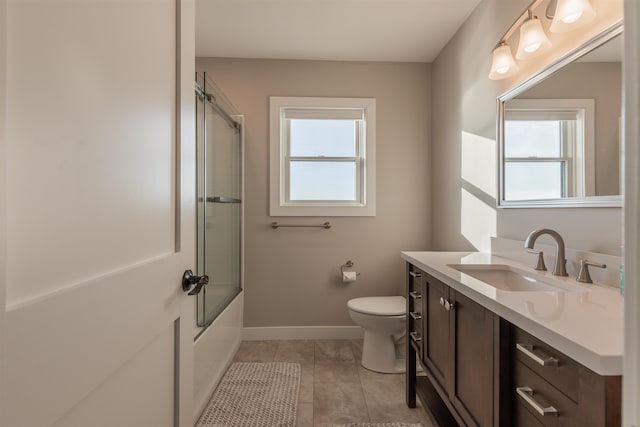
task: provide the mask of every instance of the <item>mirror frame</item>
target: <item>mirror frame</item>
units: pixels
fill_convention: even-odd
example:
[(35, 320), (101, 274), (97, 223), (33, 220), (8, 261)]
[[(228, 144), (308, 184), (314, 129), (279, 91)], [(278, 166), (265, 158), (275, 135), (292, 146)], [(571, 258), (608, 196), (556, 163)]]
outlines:
[(497, 98), (497, 160), (499, 168), (497, 188), (498, 186), (497, 208), (529, 208), (584, 207), (623, 207), (623, 195), (572, 197), (555, 199), (523, 200), (508, 201), (504, 199), (504, 164), (503, 160), (504, 144), (504, 122), (506, 110), (505, 106), (507, 101), (516, 97), (575, 60), (623, 33), (624, 27), (622, 19), (601, 33), (546, 67), (523, 82), (508, 90)]

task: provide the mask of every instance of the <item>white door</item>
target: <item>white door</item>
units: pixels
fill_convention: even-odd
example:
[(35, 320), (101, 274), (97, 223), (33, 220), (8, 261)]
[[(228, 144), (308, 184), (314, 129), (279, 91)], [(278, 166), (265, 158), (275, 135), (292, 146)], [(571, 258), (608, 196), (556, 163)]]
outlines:
[(183, 270), (194, 267), (194, 28), (193, 0), (0, 0), (0, 322), (1, 391), (0, 426), (7, 427), (68, 426), (97, 427), (191, 426), (192, 368), (194, 301), (180, 289)]

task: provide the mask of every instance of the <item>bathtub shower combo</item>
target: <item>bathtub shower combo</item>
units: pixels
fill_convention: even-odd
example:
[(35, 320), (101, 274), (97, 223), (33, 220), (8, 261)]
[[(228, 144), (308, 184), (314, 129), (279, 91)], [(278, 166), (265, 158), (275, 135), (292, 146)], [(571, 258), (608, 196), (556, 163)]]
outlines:
[(209, 283), (203, 287), (197, 297), (196, 307), (196, 335), (203, 332), (241, 291), (242, 244), (242, 120), (237, 114), (233, 106), (205, 73), (197, 73), (195, 89), (196, 113), (196, 166), (197, 180), (196, 184), (197, 198), (196, 220), (197, 228), (197, 275), (209, 275)]

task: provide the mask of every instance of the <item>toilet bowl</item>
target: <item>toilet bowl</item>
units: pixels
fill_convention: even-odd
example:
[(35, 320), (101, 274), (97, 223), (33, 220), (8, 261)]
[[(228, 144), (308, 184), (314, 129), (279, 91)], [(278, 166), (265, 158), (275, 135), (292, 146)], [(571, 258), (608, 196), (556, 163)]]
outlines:
[(405, 372), (405, 360), (398, 358), (396, 350), (396, 342), (405, 335), (406, 328), (406, 299), (401, 296), (381, 296), (377, 297), (362, 297), (349, 300), (347, 304), (351, 319), (365, 331), (364, 336), (362, 359), (361, 363), (363, 367), (376, 372), (387, 373), (398, 373)]

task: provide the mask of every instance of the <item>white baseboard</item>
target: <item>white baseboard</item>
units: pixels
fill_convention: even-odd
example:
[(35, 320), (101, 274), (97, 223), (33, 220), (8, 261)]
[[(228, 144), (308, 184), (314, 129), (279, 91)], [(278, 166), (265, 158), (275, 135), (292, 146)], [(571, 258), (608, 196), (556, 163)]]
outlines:
[(358, 326), (288, 326), (286, 327), (243, 327), (242, 339), (245, 341), (270, 340), (302, 340), (335, 339), (362, 339), (364, 335), (364, 330)]

